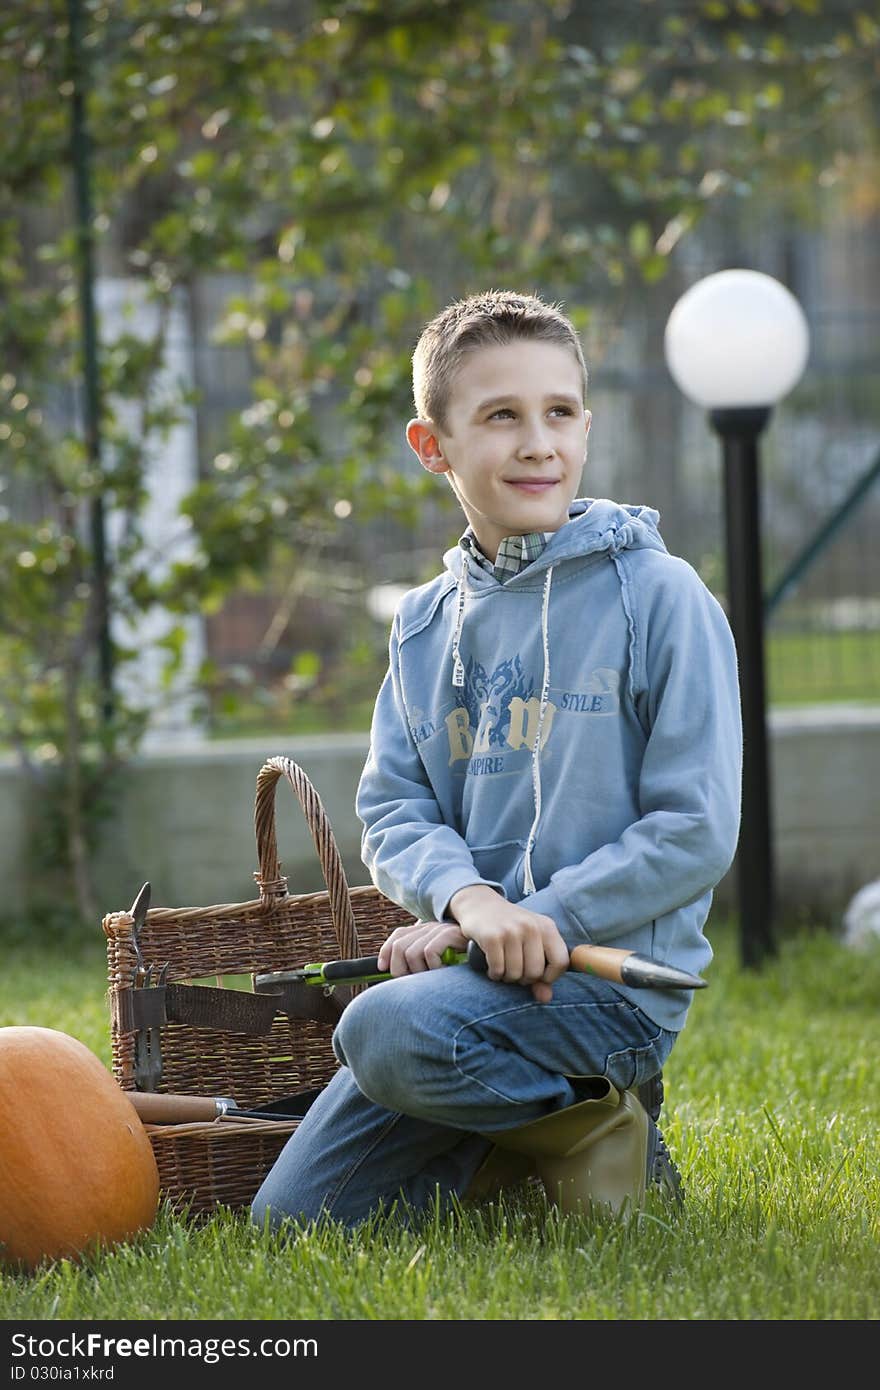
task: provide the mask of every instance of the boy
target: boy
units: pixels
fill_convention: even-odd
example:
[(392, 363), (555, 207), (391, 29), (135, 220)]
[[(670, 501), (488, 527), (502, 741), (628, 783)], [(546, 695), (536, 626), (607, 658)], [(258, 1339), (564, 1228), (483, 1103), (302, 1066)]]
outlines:
[[(301, 1123), (254, 1200), (253, 1219), (330, 1215), (349, 1225), (400, 1200), (411, 1211), (468, 1191), (494, 1142), (580, 1104), (597, 1078), (624, 1094), (655, 1095), (643, 1163), (674, 1187), (677, 1177), (655, 1127), (661, 1070), (687, 1017), (691, 991), (629, 988), (566, 969), (571, 948), (583, 941), (625, 947), (698, 974), (713, 957), (703, 931), (713, 892), (736, 852), (740, 806), (741, 736), (735, 648), (721, 608), (689, 565), (667, 553), (652, 509), (578, 498), (591, 419), (585, 404), (587, 373), (578, 336), (566, 316), (537, 297), (494, 290), (452, 304), (425, 327), (412, 357), (416, 411), (406, 438), (425, 469), (449, 480), (469, 524), (440, 576), (405, 595), (394, 618), (388, 672), (376, 702), (369, 755), (356, 794), (364, 860), (378, 888), (419, 920), (390, 934), (378, 962), (396, 978), (361, 992), (344, 1011), (333, 1038), (341, 1068)], [(473, 941), (483, 949), (489, 974), (440, 965), (442, 951)]]

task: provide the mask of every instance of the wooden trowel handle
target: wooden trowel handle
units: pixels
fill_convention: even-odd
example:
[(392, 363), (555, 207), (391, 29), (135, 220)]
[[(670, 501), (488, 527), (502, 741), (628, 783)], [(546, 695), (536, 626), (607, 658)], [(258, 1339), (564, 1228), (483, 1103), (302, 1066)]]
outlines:
[(144, 1124), (182, 1123), (214, 1120), (228, 1108), (235, 1108), (231, 1100), (220, 1098), (181, 1094), (169, 1094), (127, 1091), (126, 1094)]
[(570, 968), (575, 971), (592, 974), (617, 983), (623, 983), (622, 967), (627, 958), (632, 955), (632, 951), (597, 945), (582, 944), (571, 951), (570, 958)]

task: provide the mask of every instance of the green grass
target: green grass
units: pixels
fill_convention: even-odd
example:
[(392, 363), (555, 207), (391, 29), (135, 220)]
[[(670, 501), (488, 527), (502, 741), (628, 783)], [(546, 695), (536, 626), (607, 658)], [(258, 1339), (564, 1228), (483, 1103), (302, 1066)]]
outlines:
[[(0, 1275), (0, 1319), (615, 1320), (874, 1320), (880, 1308), (880, 1180), (877, 1018), (880, 1001), (880, 948), (856, 955), (827, 931), (792, 931), (781, 938), (779, 952), (758, 972), (740, 968), (735, 926), (718, 922), (711, 931), (717, 954), (707, 973), (710, 988), (695, 997), (691, 1018), (666, 1067), (667, 1098), (662, 1127), (687, 1185), (684, 1211), (676, 1215), (654, 1200), (635, 1217), (561, 1217), (530, 1189), (510, 1190), (501, 1202), (465, 1205), (454, 1215), (430, 1215), (408, 1232), (379, 1222), (352, 1235), (334, 1226), (294, 1231), (286, 1240), (251, 1228), (244, 1214), (223, 1213), (196, 1227), (163, 1211), (151, 1232), (79, 1266), (63, 1261), (30, 1275)], [(88, 943), (56, 954), (22, 943), (6, 950), (0, 988), (0, 1025), (25, 1022), (60, 1028), (80, 1038), (110, 1064), (102, 944)]]
[(360, 699), (353, 699), (341, 706), (337, 704), (329, 705), (303, 697), (292, 710), (285, 706), (275, 710), (264, 702), (240, 702), (234, 713), (218, 713), (212, 719), (209, 737), (215, 740), (262, 736), (266, 734), (281, 733), (299, 737), (328, 733), (365, 733), (369, 731), (375, 698), (381, 679), (381, 673), (371, 688)]
[(880, 703), (880, 632), (864, 630), (846, 631), (786, 632), (768, 632), (766, 647), (766, 671), (768, 702), (772, 705), (797, 705), (841, 702)]

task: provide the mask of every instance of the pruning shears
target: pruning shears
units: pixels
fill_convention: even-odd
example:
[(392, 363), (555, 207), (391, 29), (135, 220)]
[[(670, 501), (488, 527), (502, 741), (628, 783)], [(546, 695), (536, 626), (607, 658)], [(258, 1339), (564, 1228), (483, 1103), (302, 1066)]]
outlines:
[[(392, 979), (391, 972), (379, 972), (378, 955), (313, 963), (292, 970), (257, 974), (254, 979), (254, 986), (257, 991), (269, 989), (277, 985), (305, 985), (333, 989), (337, 985), (367, 984)], [(481, 968), (476, 962), (476, 953), (483, 954), (477, 944), (472, 941), (466, 951), (447, 946), (440, 958), (443, 965), (455, 965), (469, 962), (476, 968)]]

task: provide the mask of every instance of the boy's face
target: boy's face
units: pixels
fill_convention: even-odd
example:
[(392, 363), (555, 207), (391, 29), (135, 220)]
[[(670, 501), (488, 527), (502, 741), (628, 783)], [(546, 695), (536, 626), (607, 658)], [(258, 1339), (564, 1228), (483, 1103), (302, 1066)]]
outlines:
[(410, 420), (406, 437), (425, 468), (434, 473), (446, 473), (483, 551), (494, 561), (501, 540), (510, 535), (555, 531), (566, 522), (571, 501), (579, 492), (591, 416), (583, 407), (581, 373), (575, 357), (564, 346), (547, 342), (520, 340), (504, 345), (480, 347), (468, 354), (454, 379), (447, 413), (448, 432), (440, 431), (432, 421)]

